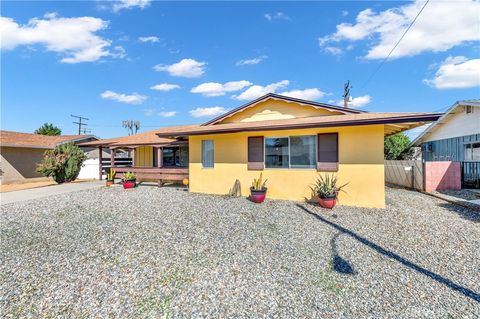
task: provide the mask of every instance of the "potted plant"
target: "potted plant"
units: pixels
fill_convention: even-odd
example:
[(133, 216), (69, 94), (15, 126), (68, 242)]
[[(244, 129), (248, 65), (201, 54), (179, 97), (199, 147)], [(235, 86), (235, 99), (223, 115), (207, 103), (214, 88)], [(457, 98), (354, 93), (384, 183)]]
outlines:
[(337, 177), (334, 175), (328, 175), (328, 174), (324, 177), (320, 174), (313, 187), (311, 187), (314, 194), (318, 197), (318, 201), (320, 206), (325, 208), (332, 209), (336, 204), (337, 197), (339, 192), (344, 190), (343, 189), (348, 183), (337, 187)]
[(267, 180), (266, 180), (262, 182), (262, 173), (260, 173), (260, 177), (258, 179), (254, 179), (254, 180), (251, 187), (250, 188), (251, 195), (250, 196), (251, 200), (256, 203), (261, 203), (265, 200), (266, 196), (267, 189), (265, 186)]
[(106, 186), (110, 186), (114, 184), (114, 181), (116, 173), (111, 167), (109, 171), (107, 174)]
[(123, 188), (126, 189), (134, 188), (136, 185), (136, 175), (132, 172), (125, 172), (122, 177)]

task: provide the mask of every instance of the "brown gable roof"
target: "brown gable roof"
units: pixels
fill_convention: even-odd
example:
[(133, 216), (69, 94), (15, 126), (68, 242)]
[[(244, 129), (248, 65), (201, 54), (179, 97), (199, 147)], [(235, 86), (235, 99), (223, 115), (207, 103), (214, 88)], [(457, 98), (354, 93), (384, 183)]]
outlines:
[(58, 145), (69, 142), (77, 142), (82, 140), (91, 139), (96, 139), (96, 137), (92, 135), (67, 135), (51, 136), (28, 133), (0, 130), (0, 145), (3, 146), (13, 147), (36, 148), (49, 149), (53, 148)]
[(254, 131), (281, 130), (288, 129), (315, 128), (363, 125), (384, 124), (396, 124), (397, 129), (386, 132), (387, 135), (397, 133), (404, 130), (424, 124), (426, 122), (436, 121), (442, 114), (440, 113), (363, 113), (359, 114), (338, 115), (303, 118), (248, 122), (231, 123), (219, 125), (205, 125), (187, 128), (183, 127), (177, 127), (165, 128), (156, 132), (159, 137), (180, 137), (194, 135), (228, 133)]
[(115, 147), (145, 145), (166, 145), (178, 142), (176, 139), (172, 138), (159, 137), (157, 133), (173, 128), (178, 129), (192, 129), (200, 125), (186, 125), (184, 126), (179, 126), (162, 128), (140, 133), (134, 135), (115, 138), (108, 139), (104, 139), (96, 141), (88, 142), (78, 144), (81, 146), (106, 146), (114, 148)]
[(297, 103), (311, 106), (315, 108), (319, 108), (328, 110), (333, 111), (341, 112), (345, 114), (354, 114), (367, 113), (364, 111), (359, 110), (328, 104), (322, 103), (300, 99), (282, 95), (271, 93), (269, 93), (256, 99), (241, 106), (219, 116), (203, 124), (204, 126), (209, 125), (215, 124), (222, 120), (235, 114), (246, 109), (266, 100), (271, 99), (283, 100), (289, 102), (293, 102)]

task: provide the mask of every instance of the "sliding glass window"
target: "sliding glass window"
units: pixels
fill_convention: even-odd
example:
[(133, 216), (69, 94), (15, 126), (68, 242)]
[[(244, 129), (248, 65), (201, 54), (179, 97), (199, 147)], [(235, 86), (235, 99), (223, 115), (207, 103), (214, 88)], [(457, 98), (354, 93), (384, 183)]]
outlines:
[(265, 168), (289, 168), (289, 137), (282, 137), (280, 138), (265, 138)]
[(316, 155), (317, 151), (316, 142), (316, 136), (290, 136), (290, 168), (316, 168)]

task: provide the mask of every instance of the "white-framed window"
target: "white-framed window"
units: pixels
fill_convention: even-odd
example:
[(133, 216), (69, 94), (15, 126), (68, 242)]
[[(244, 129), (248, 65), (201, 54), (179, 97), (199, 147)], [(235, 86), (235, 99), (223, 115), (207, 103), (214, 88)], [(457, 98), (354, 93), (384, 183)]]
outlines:
[(304, 136), (276, 137), (265, 137), (265, 168), (316, 168), (317, 152), (317, 140), (315, 135), (308, 135)]
[(205, 168), (213, 168), (214, 166), (214, 144), (213, 140), (202, 140), (202, 167)]
[(480, 161), (480, 142), (475, 142), (471, 143), (468, 143), (464, 144), (464, 161)]

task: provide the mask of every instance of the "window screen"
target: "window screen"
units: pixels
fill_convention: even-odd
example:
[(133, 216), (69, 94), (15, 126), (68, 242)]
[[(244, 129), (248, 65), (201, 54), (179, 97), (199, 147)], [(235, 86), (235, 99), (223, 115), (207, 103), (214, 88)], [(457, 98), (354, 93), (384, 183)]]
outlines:
[(214, 145), (213, 140), (202, 140), (202, 166), (205, 168), (210, 168), (214, 167)]

